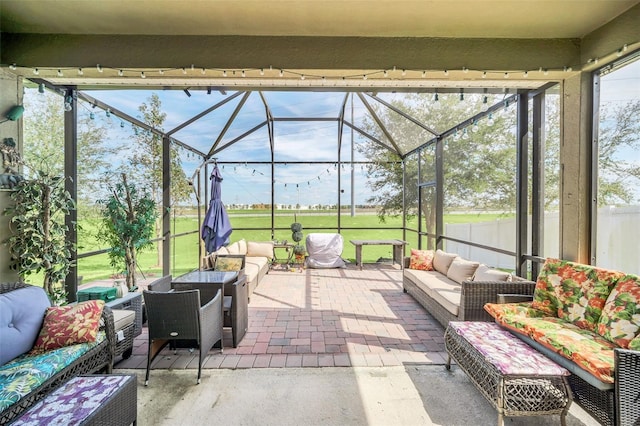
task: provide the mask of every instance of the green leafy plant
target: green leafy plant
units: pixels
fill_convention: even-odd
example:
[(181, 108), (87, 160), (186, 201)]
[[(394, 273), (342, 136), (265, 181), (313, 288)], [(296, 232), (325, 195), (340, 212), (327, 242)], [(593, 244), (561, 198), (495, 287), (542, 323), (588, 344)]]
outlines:
[(6, 241), (12, 257), (12, 266), (23, 279), (33, 274), (44, 273), (43, 288), (56, 303), (63, 303), (60, 299), (66, 296), (60, 289), (60, 282), (65, 279), (73, 263), (71, 255), (74, 248), (66, 238), (68, 228), (65, 223), (65, 217), (76, 207), (69, 192), (65, 190), (65, 179), (59, 176), (52, 176), (44, 171), (36, 171), (33, 177), (20, 181), (11, 194), (14, 205), (6, 208), (4, 213), (11, 216), (10, 225), (12, 234)]
[(137, 255), (139, 251), (152, 245), (151, 240), (154, 234), (157, 213), (156, 204), (149, 192), (145, 190), (138, 190), (135, 185), (128, 183), (126, 174), (122, 173), (120, 177), (120, 181), (111, 188), (111, 195), (105, 199), (98, 201), (103, 219), (103, 226), (98, 234), (112, 247), (109, 253), (111, 264), (115, 269), (124, 265), (126, 272), (126, 278), (127, 286), (131, 289), (136, 287), (136, 279), (135, 274), (137, 266)]
[(293, 249), (297, 260), (298, 259), (305, 255), (305, 250), (304, 246), (300, 245), (299, 242), (303, 239), (303, 235), (302, 230), (303, 228), (301, 224), (296, 222), (291, 224), (292, 238), (296, 243)]

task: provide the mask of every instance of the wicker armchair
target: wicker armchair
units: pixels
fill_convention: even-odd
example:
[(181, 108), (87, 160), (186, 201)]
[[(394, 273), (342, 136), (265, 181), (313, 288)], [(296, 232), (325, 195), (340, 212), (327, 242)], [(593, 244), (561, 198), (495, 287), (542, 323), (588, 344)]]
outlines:
[(182, 340), (195, 340), (199, 348), (199, 361), (197, 383), (200, 384), (202, 364), (210, 349), (219, 340), (222, 352), (223, 324), (222, 300), (223, 296), (220, 290), (215, 297), (204, 306), (200, 307), (200, 290), (188, 290), (186, 291), (160, 292), (144, 291), (143, 294), (147, 311), (148, 323), (148, 357), (145, 381), (145, 386), (148, 385), (151, 364), (160, 351), (171, 341)]

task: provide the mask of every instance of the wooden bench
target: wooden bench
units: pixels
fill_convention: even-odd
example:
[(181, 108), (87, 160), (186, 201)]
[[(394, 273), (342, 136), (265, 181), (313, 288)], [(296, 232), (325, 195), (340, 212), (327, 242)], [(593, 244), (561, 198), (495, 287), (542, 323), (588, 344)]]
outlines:
[(398, 263), (402, 270), (403, 266), (403, 249), (407, 242), (402, 240), (394, 239), (387, 240), (349, 240), (355, 246), (356, 252), (356, 264), (362, 271), (362, 246), (367, 245), (393, 245), (393, 263)]

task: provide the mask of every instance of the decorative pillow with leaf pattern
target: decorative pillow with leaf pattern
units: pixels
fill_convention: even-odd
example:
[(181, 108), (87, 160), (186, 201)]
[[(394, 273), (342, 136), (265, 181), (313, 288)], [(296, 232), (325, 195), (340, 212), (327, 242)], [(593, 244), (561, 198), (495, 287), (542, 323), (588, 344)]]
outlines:
[(410, 258), (409, 269), (430, 271), (434, 270), (433, 266), (434, 250), (423, 250), (411, 249), (411, 254)]
[(104, 305), (104, 301), (100, 300), (91, 300), (72, 305), (60, 307), (54, 306), (47, 309), (42, 327), (35, 344), (30, 353), (35, 355), (46, 351), (76, 344), (94, 342), (97, 338), (101, 316)]
[(562, 318), (573, 323), (579, 327), (590, 330), (595, 330), (607, 298), (618, 281), (624, 274), (619, 272), (563, 260), (553, 259), (547, 259), (538, 278), (534, 295), (533, 308), (548, 312), (550, 316)]
[(603, 310), (596, 330), (601, 336), (623, 348), (629, 348), (631, 341), (634, 341), (640, 330), (640, 277), (633, 275), (627, 275), (618, 281), (618, 283), (609, 296)]

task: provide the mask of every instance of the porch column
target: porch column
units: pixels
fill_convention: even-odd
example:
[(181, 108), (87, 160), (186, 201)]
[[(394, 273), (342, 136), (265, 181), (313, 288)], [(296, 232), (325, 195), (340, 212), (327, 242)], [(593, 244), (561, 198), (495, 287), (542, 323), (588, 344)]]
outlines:
[(591, 162), (592, 153), (593, 106), (592, 83), (592, 75), (587, 72), (582, 72), (564, 80), (562, 87), (561, 108), (561, 129), (560, 160), (561, 168), (560, 197), (560, 258), (583, 263), (590, 263), (590, 247), (592, 180)]
[[(71, 109), (64, 112), (64, 161), (65, 189), (70, 194), (72, 199), (77, 203), (77, 134), (78, 130), (77, 121), (77, 115), (78, 103), (75, 88), (68, 88), (65, 93), (64, 101), (71, 100)], [(74, 246), (70, 256), (74, 262), (77, 262), (77, 230), (75, 226), (78, 217), (77, 213), (77, 209), (72, 209), (65, 218), (65, 223), (68, 229), (66, 239)], [(65, 280), (65, 289), (68, 295), (67, 300), (74, 303), (77, 299), (78, 279), (77, 263), (70, 268)]]
[(171, 271), (171, 197), (170, 193), (171, 175), (170, 170), (171, 166), (170, 137), (165, 135), (163, 138), (162, 157), (163, 169), (163, 177), (162, 186), (163, 190), (162, 205), (162, 233), (163, 239), (158, 243), (162, 245), (162, 250), (163, 275), (169, 275)]

